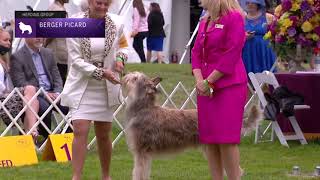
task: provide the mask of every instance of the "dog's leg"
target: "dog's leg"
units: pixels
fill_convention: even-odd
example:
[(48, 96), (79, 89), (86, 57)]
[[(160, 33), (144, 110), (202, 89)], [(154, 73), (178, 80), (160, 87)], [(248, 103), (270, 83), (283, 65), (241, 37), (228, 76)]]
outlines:
[(136, 180), (149, 180), (150, 173), (151, 167), (151, 156), (147, 154), (134, 153), (134, 161), (133, 178), (131, 179)]
[(241, 166), (239, 166), (240, 170), (240, 175), (241, 177), (245, 175), (245, 173), (244, 169), (241, 168)]
[(207, 146), (201, 146), (202, 153), (205, 159), (208, 160), (208, 153)]
[(144, 176), (145, 174), (145, 179), (148, 180), (150, 179), (151, 170), (152, 156), (150, 155), (146, 155), (145, 166), (145, 172)]

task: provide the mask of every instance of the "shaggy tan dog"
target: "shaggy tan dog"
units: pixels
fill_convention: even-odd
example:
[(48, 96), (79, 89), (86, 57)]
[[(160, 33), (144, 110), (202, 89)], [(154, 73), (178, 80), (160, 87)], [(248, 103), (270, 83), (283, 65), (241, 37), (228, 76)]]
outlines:
[[(148, 180), (150, 175), (151, 161), (155, 156), (172, 154), (180, 152), (187, 148), (200, 146), (198, 139), (197, 110), (181, 110), (164, 108), (156, 105), (156, 96), (157, 90), (156, 86), (161, 80), (161, 78), (157, 78), (151, 79), (142, 73), (138, 72), (134, 72), (126, 75), (123, 80), (122, 84), (125, 93), (128, 97), (126, 104), (126, 128), (125, 132), (128, 145), (130, 150), (134, 156), (133, 180)], [(258, 116), (257, 110), (253, 110), (253, 112), (244, 123), (245, 126), (242, 132), (246, 132), (254, 126)]]

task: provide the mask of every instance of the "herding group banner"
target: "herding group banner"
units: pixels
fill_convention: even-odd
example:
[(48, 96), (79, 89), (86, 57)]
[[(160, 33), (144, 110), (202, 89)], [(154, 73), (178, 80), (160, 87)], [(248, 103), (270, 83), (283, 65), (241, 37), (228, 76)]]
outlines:
[(37, 37), (50, 38), (58, 38), (81, 37), (105, 37), (105, 19), (85, 18), (65, 18), (65, 12), (61, 11), (57, 11), (53, 12), (49, 11), (16, 11), (15, 16), (15, 37), (20, 38), (33, 38)]

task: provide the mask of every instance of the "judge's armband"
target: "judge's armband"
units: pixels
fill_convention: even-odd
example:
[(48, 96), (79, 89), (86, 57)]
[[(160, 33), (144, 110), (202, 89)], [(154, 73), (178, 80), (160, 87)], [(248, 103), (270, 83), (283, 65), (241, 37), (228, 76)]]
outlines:
[(128, 55), (122, 52), (118, 52), (116, 56), (116, 62), (122, 62), (123, 64), (127, 61), (128, 57)]
[(124, 59), (120, 57), (116, 57), (116, 61), (119, 62), (124, 62), (125, 60)]
[(204, 81), (203, 79), (203, 82), (205, 86), (207, 89), (208, 90), (209, 90), (211, 96), (214, 92), (215, 86), (215, 85), (207, 80), (206, 78)]

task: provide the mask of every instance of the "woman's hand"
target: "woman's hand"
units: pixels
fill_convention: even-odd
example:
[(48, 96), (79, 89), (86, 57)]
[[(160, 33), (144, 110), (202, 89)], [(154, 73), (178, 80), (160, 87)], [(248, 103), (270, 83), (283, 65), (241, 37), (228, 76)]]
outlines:
[(246, 34), (246, 38), (249, 39), (253, 38), (255, 34), (255, 32), (253, 31), (248, 32), (247, 30)]
[(209, 88), (205, 86), (204, 82), (202, 81), (204, 80), (198, 80), (196, 84), (196, 87), (198, 95), (203, 96), (209, 96), (210, 94)]
[(121, 61), (116, 61), (115, 65), (114, 63), (115, 68), (114, 66), (115, 71), (121, 74), (122, 74), (122, 73), (124, 69), (124, 63)]
[(112, 70), (108, 69), (104, 69), (104, 71), (103, 78), (109, 80), (111, 83), (116, 84), (121, 84), (120, 80), (117, 79), (116, 75)]
[(200, 96), (205, 96), (207, 91), (208, 92), (209, 92), (209, 88), (208, 90), (207, 87), (206, 88), (203, 82), (203, 77), (200, 69), (194, 69), (193, 72), (193, 74), (195, 78), (196, 84), (197, 94)]
[(49, 92), (47, 94), (49, 98), (53, 101), (59, 96), (59, 93)]
[(131, 37), (135, 37), (138, 33), (137, 31), (132, 31), (131, 33)]

